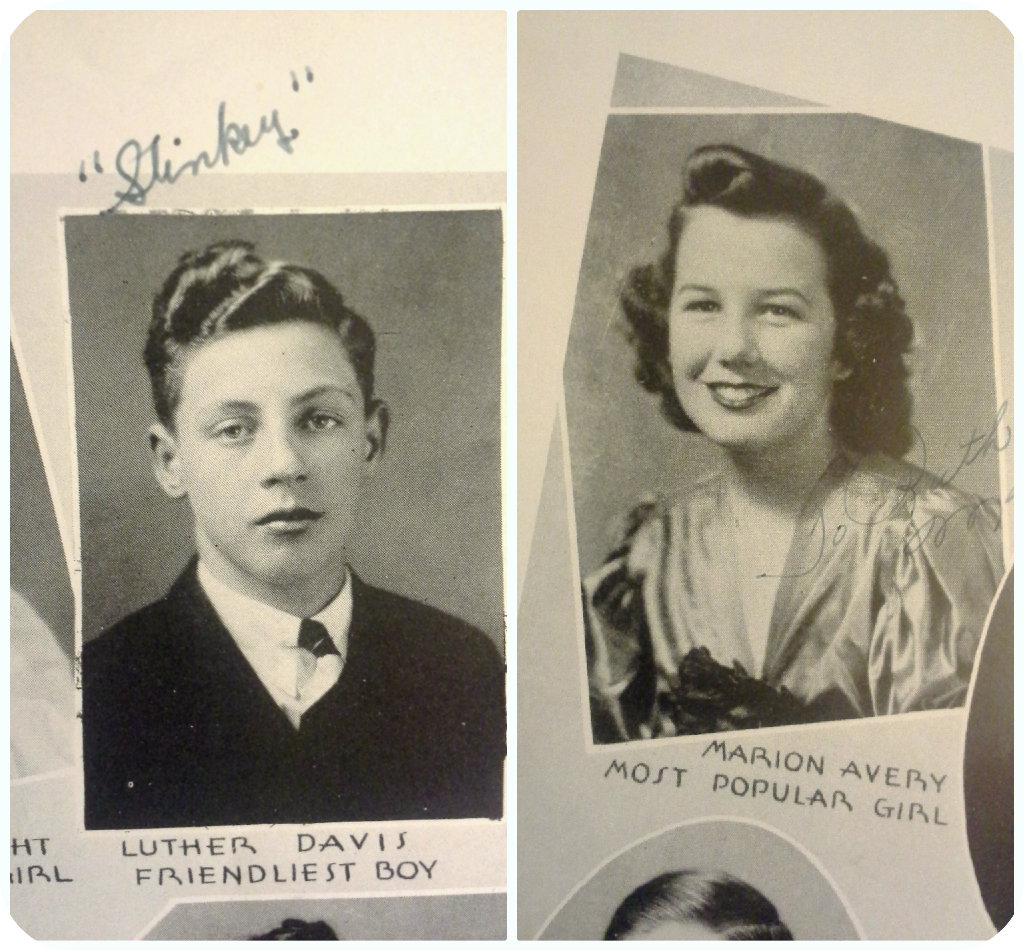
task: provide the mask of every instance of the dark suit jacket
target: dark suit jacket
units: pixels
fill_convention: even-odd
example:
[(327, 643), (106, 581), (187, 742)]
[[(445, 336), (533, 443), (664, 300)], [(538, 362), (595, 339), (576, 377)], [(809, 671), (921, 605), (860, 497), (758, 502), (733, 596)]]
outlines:
[(505, 744), (504, 667), (486, 636), (459, 620), (427, 606), (366, 585), (353, 577), (353, 614), (345, 666), (337, 683), (304, 717), (297, 731), (267, 692), (202, 592), (193, 563), (161, 600), (128, 617), (84, 648), (82, 664), (86, 829), (479, 817), (501, 817)]

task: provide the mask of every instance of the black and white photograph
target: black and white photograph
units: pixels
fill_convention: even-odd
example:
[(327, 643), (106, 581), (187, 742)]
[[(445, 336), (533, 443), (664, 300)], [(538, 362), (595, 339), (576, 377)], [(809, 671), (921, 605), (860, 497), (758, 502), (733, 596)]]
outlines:
[(76, 425), (82, 577), (82, 720), (86, 830), (415, 819), (502, 818), (505, 741), (500, 498), (500, 371), (502, 292), (501, 211), (484, 209), (330, 214), (68, 216), (65, 221)]
[(1000, 481), (999, 457), (1012, 435), (995, 376), (985, 181), (981, 146), (860, 115), (768, 110), (743, 113), (611, 115), (607, 122), (566, 356), (565, 401), (593, 739), (598, 744), (949, 709), (964, 703), (986, 615), (1003, 574), (1003, 512), (1013, 495)]
[(193, 902), (176, 905), (141, 936), (144, 940), (239, 941), (247, 940), (382, 941), (498, 940), (505, 937), (504, 925), (505, 893), (426, 895), (411, 895), (403, 897), (368, 897), (345, 899), (295, 899)]
[(658, 833), (633, 845), (604, 863), (564, 901), (538, 937), (544, 940), (762, 940), (856, 940), (861, 936), (847, 905), (819, 866), (810, 856), (772, 829), (753, 822), (709, 821), (684, 824)]

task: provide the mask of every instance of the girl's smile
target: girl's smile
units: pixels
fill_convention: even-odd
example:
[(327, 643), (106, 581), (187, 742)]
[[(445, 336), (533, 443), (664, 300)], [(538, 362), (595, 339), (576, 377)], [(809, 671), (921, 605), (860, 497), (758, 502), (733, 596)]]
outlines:
[(778, 388), (771, 386), (759, 386), (755, 384), (720, 382), (710, 382), (706, 384), (715, 402), (727, 409), (734, 410), (745, 410), (755, 406), (762, 400), (774, 392)]

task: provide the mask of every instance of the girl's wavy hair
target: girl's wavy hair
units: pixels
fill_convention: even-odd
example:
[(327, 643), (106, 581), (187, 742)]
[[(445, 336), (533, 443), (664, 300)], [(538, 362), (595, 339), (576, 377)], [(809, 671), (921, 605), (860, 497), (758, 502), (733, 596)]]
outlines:
[(913, 328), (884, 251), (865, 235), (851, 209), (814, 176), (729, 145), (715, 145), (698, 148), (688, 159), (683, 174), (683, 196), (673, 209), (668, 227), (669, 245), (661, 260), (632, 269), (619, 298), (636, 358), (635, 375), (641, 386), (660, 397), (663, 414), (685, 432), (697, 429), (680, 405), (674, 386), (669, 357), (669, 312), (674, 282), (677, 249), (691, 208), (716, 207), (747, 218), (762, 218), (791, 222), (817, 241), (825, 254), (828, 287), (837, 322), (833, 356), (849, 375), (834, 384), (830, 412), (832, 430), (841, 446), (857, 452), (882, 452), (899, 457), (912, 445), (911, 402), (905, 358), (913, 340)]
[(184, 355), (203, 343), (232, 332), (271, 324), (304, 321), (323, 326), (337, 334), (350, 359), (367, 408), (372, 404), (374, 385), (375, 336), (367, 321), (346, 305), (339, 291), (316, 270), (280, 262), (266, 262), (255, 253), (254, 244), (242, 241), (218, 242), (199, 252), (184, 253), (154, 299), (144, 359), (150, 378), (157, 417), (170, 427), (180, 398)]
[(727, 940), (793, 940), (793, 935), (780, 918), (774, 905), (756, 889), (744, 882), (725, 873), (693, 870), (681, 870), (660, 875), (635, 889), (618, 907), (604, 935), (604, 940), (622, 940), (631, 936), (641, 938), (661, 925), (693, 923), (706, 926)]

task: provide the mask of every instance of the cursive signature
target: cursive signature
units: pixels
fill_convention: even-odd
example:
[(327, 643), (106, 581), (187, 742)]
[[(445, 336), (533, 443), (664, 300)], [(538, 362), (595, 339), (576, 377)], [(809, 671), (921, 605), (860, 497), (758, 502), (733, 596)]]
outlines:
[[(1008, 448), (1012, 440), (1012, 429), (1005, 421), (1008, 411), (1008, 402), (1003, 402), (989, 425), (981, 433), (973, 430), (970, 438), (958, 447), (963, 453), (952, 471), (943, 473), (937, 480), (940, 485), (951, 486), (962, 470), (978, 463), (987, 458), (992, 454), (997, 454)], [(923, 438), (915, 431), (915, 447), (920, 445), (921, 460), (911, 459), (923, 469), (927, 470), (927, 451)]]
[(964, 470), (1009, 447), (1012, 440), (1011, 428), (1004, 422), (1009, 408), (1003, 403), (991, 423), (980, 432), (973, 430), (969, 439), (957, 447), (962, 452), (955, 467), (937, 476), (923, 468), (928, 453), (923, 438), (915, 430), (914, 466), (909, 468), (906, 479), (894, 481), (863, 471), (855, 464), (843, 477), (843, 510), (847, 521), (838, 523), (829, 533), (824, 507), (806, 512), (802, 522), (806, 527), (807, 566), (788, 570), (782, 575), (762, 574), (758, 577), (799, 577), (807, 575), (817, 567), (828, 549), (839, 546), (848, 533), (849, 525), (872, 526), (887, 522), (899, 523), (905, 526), (902, 543), (908, 555), (918, 551), (929, 541), (936, 549), (944, 543), (950, 530), (958, 525), (969, 530), (980, 524), (984, 530), (999, 532), (1002, 527), (1001, 506), (1013, 502), (1012, 485), (1004, 500), (998, 496), (976, 497), (960, 493), (957, 506), (930, 515), (920, 523), (915, 517), (920, 496), (931, 491), (953, 488), (954, 481)]
[[(110, 213), (125, 204), (140, 206), (145, 205), (149, 192), (158, 184), (174, 185), (184, 174), (198, 175), (201, 170), (230, 165), (231, 156), (241, 156), (265, 140), (272, 142), (289, 155), (293, 153), (293, 142), (298, 136), (298, 130), (294, 128), (285, 133), (277, 108), (259, 118), (258, 124), (228, 122), (226, 116), (227, 104), (221, 101), (217, 111), (217, 140), (213, 149), (200, 151), (195, 156), (177, 164), (161, 155), (161, 137), (158, 133), (145, 145), (137, 139), (128, 139), (118, 150), (114, 163), (116, 172), (127, 185), (123, 190), (115, 190), (116, 201), (103, 213)], [(180, 139), (174, 139), (174, 145), (180, 145)]]

